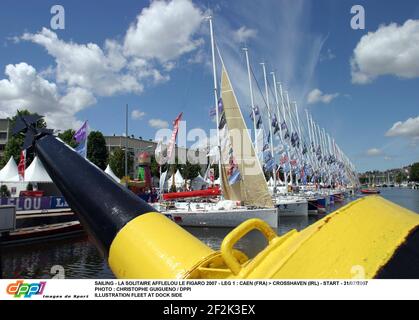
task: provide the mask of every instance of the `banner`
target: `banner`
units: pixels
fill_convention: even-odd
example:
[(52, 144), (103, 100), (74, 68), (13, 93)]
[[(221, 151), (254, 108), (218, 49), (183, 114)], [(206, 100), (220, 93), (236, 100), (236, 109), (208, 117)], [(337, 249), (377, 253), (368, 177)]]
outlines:
[(82, 157), (87, 158), (87, 150), (88, 130), (88, 123), (89, 122), (85, 121), (81, 128), (76, 131), (74, 135), (74, 138), (78, 144), (75, 148), (75, 151), (81, 155)]
[(177, 134), (178, 134), (179, 126), (179, 122), (180, 122), (183, 115), (183, 113), (180, 113), (177, 118), (173, 121), (173, 129), (170, 141), (168, 147), (167, 153), (167, 157), (168, 161), (172, 160), (173, 151), (175, 147)]
[[(187, 316), (201, 319), (200, 315), (222, 315), (221, 310), (216, 311), (213, 300), (246, 300), (246, 303), (234, 303), (234, 305), (240, 305), (240, 309), (236, 315), (245, 314), (254, 314), (262, 309), (253, 307), (260, 300), (302, 300), (320, 297), (324, 300), (344, 300), (348, 299), (361, 300), (379, 299), (414, 300), (418, 298), (419, 286), (419, 280), (366, 280), (357, 278), (345, 280), (298, 279), (292, 280), (270, 279), (239, 279), (217, 280), (200, 280), (132, 279), (128, 280), (102, 279), (93, 280), (85, 279), (59, 279), (0, 279), (0, 300), (26, 301), (35, 300), (161, 300), (167, 303), (167, 307), (159, 309), (157, 318), (162, 319), (162, 315), (173, 315), (183, 319)], [(184, 300), (210, 300), (206, 303), (207, 307), (185, 309), (185, 305), (193, 304)], [(185, 317), (179, 317), (179, 309), (176, 309), (174, 299), (183, 302)]]
[(69, 208), (69, 206), (64, 198), (65, 197), (20, 197), (18, 198), (0, 198), (0, 205), (11, 205), (16, 207), (16, 211), (44, 210), (55, 209), (64, 209)]
[(25, 172), (26, 166), (26, 150), (22, 150), (20, 156), (20, 160), (18, 166), (19, 179), (20, 181), (24, 181)]

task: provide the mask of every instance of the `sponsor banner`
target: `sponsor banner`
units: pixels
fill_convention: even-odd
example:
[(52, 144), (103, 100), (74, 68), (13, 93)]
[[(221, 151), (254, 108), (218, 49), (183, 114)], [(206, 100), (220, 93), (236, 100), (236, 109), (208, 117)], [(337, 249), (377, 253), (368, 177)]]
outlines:
[(44, 210), (53, 209), (60, 209), (69, 208), (68, 204), (63, 197), (21, 197), (17, 198), (0, 198), (0, 205), (12, 205), (16, 207), (16, 211)]
[(53, 209), (60, 209), (69, 208), (69, 206), (64, 197), (51, 197), (51, 201), (50, 208)]
[(360, 279), (344, 280), (60, 280), (56, 279), (50, 280), (41, 280), (0, 280), (0, 300), (11, 300), (20, 301), (48, 299), (53, 300), (165, 300), (193, 300), (276, 300), (311, 299), (321, 296), (323, 300), (333, 299), (419, 299), (419, 280), (364, 280)]

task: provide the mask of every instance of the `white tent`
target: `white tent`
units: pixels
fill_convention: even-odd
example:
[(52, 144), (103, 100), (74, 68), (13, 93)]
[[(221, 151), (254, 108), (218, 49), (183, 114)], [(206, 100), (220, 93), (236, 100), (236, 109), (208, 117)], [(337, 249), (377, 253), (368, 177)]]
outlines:
[(47, 172), (44, 167), (42, 163), (36, 155), (31, 164), (25, 171), (25, 176), (24, 178), (25, 182), (46, 183), (52, 183), (52, 180)]
[(208, 184), (203, 177), (202, 177), (200, 173), (197, 177), (192, 180), (191, 185), (192, 189), (195, 190), (201, 190), (203, 187), (207, 187), (208, 185)]
[(13, 158), (14, 157), (11, 157), (8, 162), (5, 166), (0, 172), (0, 182), (18, 182), (20, 181), (18, 172), (18, 168)]
[[(183, 178), (179, 170), (175, 173), (174, 177), (175, 183), (176, 188), (180, 188), (184, 187), (185, 180)], [(167, 181), (169, 191), (171, 187), (173, 182), (173, 176), (171, 176)]]
[(112, 179), (119, 183), (120, 183), (120, 180), (115, 174), (111, 168), (109, 164), (108, 165), (105, 170), (105, 173), (109, 175)]

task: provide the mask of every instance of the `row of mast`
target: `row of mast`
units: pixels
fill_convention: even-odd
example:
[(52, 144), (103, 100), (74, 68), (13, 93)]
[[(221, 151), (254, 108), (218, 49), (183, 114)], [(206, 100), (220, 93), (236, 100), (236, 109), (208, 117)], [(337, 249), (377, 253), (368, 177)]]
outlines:
[[(304, 170), (308, 165), (311, 169), (311, 176), (316, 175), (322, 184), (329, 184), (336, 183), (358, 185), (358, 179), (355, 171), (355, 167), (330, 135), (314, 121), (306, 109), (306, 129), (301, 122), (297, 102), (291, 102), (288, 91), (284, 89), (281, 83), (277, 81), (275, 72), (269, 73), (272, 77), (274, 101), (277, 108), (273, 108), (270, 99), (267, 70), (265, 63), (261, 63), (263, 73), (265, 94), (261, 93), (265, 101), (269, 124), (269, 142), (270, 154), (275, 164), (271, 170), (274, 182), (274, 189), (280, 183), (284, 183), (287, 187), (294, 184), (298, 185), (302, 179), (301, 175), (295, 174), (295, 181), (293, 181), (293, 172)], [(251, 67), (248, 48), (243, 48), (246, 59), (253, 124), (255, 150), (257, 154), (266, 150), (260, 150), (258, 143), (258, 137), (259, 133), (257, 116), (260, 111), (255, 103)], [(214, 89), (214, 99), (216, 108), (217, 136), (217, 144), (218, 154), (221, 154), (219, 127), (220, 118), (219, 111), (218, 80), (217, 76), (215, 52), (215, 44), (212, 17), (209, 18), (211, 42)], [(278, 174), (280, 165), (277, 167), (276, 154), (274, 146), (275, 134), (279, 134), (279, 139), (282, 149), (278, 153), (281, 164), (287, 164), (290, 169), (283, 173), (285, 181), (281, 181)], [(221, 157), (219, 157), (219, 171), (221, 174)], [(295, 144), (291, 140), (298, 140)], [(276, 123), (275, 133), (273, 127)], [(307, 134), (310, 141), (307, 141)]]

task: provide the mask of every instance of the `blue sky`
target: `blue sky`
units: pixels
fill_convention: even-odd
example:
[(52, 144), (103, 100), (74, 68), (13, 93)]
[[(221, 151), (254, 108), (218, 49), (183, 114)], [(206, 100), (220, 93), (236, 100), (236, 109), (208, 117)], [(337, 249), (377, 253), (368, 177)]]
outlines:
[[(268, 71), (275, 71), (303, 112), (307, 107), (315, 120), (329, 132), (360, 171), (399, 167), (419, 160), (419, 64), (419, 51), (414, 44), (419, 42), (419, 3), (413, 0), (397, 1), (272, 0), (198, 1), (181, 0), (165, 1), (60, 1), (65, 9), (65, 30), (50, 30), (50, 9), (56, 1), (40, 1), (2, 0), (0, 6), (0, 116), (10, 115), (18, 107), (25, 107), (47, 115), (50, 124), (61, 130), (89, 119), (90, 126), (107, 134), (122, 134), (124, 130), (124, 107), (127, 103), (138, 118), (130, 117), (130, 134), (153, 139), (157, 128), (167, 126), (183, 110), (188, 129), (197, 128), (208, 130), (214, 126), (207, 113), (213, 103), (208, 24), (203, 20), (209, 9), (213, 10), (216, 37), (244, 113), (248, 114), (250, 104), (244, 56), (241, 50), (244, 42), (249, 47), (252, 65), (258, 80), (262, 84), (261, 61), (266, 62)], [(366, 13), (366, 30), (352, 30), (350, 8), (356, 4), (362, 4)]]

